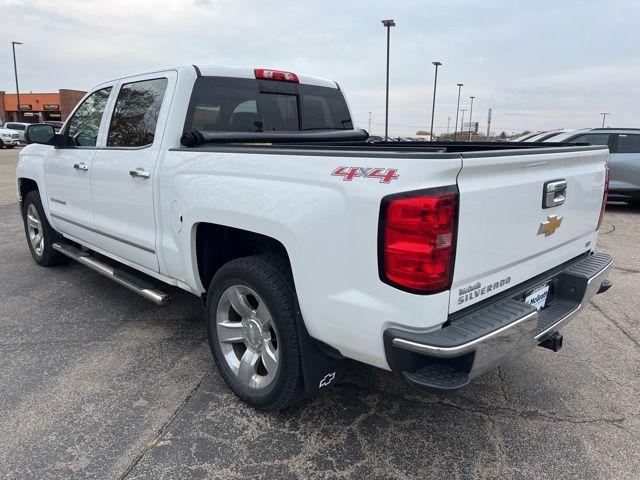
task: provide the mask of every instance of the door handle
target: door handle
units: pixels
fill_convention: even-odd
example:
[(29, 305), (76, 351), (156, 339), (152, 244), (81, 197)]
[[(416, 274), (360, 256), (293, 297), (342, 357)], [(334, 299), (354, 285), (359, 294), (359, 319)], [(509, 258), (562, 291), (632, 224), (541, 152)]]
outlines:
[(150, 172), (146, 171), (142, 168), (138, 168), (134, 170), (130, 170), (129, 173), (132, 177), (138, 177), (147, 179), (150, 178)]
[(75, 163), (73, 166), (73, 168), (79, 171), (86, 171), (90, 168), (83, 162), (79, 162), (81, 163)]

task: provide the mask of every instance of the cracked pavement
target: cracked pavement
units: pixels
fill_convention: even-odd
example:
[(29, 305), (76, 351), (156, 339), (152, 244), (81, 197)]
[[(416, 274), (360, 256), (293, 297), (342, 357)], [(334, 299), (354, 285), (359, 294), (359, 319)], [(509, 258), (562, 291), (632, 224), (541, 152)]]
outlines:
[[(283, 413), (259, 413), (238, 401), (228, 390), (211, 362), (198, 298), (174, 289), (170, 303), (159, 308), (84, 267), (74, 264), (52, 269), (38, 268), (29, 255), (14, 195), (8, 188), (0, 200), (0, 399), (0, 478), (254, 479), (531, 478), (638, 479), (640, 430), (640, 329), (636, 291), (640, 277), (640, 255), (637, 248), (640, 231), (640, 210), (617, 204), (610, 205), (599, 243), (600, 249), (615, 255), (614, 288), (597, 298), (564, 330), (564, 347), (558, 354), (539, 348), (473, 382), (470, 386), (449, 395), (416, 392), (389, 373), (351, 362), (345, 380), (322, 395)], [(3, 175), (13, 157), (0, 150), (0, 171)]]

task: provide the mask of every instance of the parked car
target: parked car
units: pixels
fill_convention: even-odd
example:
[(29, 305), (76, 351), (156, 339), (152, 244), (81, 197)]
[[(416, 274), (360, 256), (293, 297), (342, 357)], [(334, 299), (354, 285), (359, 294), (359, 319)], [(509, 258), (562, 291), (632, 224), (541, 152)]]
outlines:
[(24, 133), (27, 126), (32, 124), (24, 122), (6, 122), (4, 128), (8, 129), (13, 130), (19, 133), (20, 141), (22, 143), (26, 142), (25, 141)]
[(14, 130), (0, 127), (0, 148), (4, 147), (8, 148), (12, 148), (20, 144), (20, 137), (19, 133)]
[(211, 350), (220, 375), (241, 399), (261, 409), (282, 409), (339, 381), (346, 357), (397, 373), (413, 386), (446, 391), (462, 387), (475, 377), (539, 345), (556, 351), (562, 346), (561, 330), (594, 295), (608, 289), (612, 257), (595, 251), (606, 194), (606, 146), (564, 146), (539, 158), (539, 144), (470, 143), (396, 143), (392, 149), (367, 141), (367, 132), (354, 129), (344, 94), (333, 80), (281, 71), (189, 65), (108, 81), (88, 92), (58, 135), (50, 125), (29, 125), (17, 169), (18, 191), (28, 248), (37, 264), (49, 267), (73, 258), (159, 305), (167, 301), (163, 281), (202, 298)]
[[(613, 200), (624, 201), (631, 204), (640, 204), (640, 128), (596, 128), (574, 133), (566, 137), (560, 137), (558, 141), (573, 143), (585, 143), (593, 145), (607, 145), (610, 152), (608, 162), (610, 173), (610, 187), (608, 199)], [(555, 139), (549, 139), (552, 143)]]
[(578, 129), (568, 130), (564, 132), (544, 140), (544, 142), (553, 143), (561, 143), (567, 141), (567, 139), (573, 138), (579, 135), (579, 134), (588, 132), (592, 130), (591, 128), (586, 128), (582, 129)]
[(549, 139), (565, 132), (567, 131), (565, 130), (555, 130), (553, 131), (549, 131), (538, 134), (524, 140), (522, 141), (527, 142), (541, 142)]
[(51, 125), (55, 128), (54, 129), (55, 133), (59, 133), (60, 129), (63, 127), (64, 123), (65, 122), (60, 121), (46, 120), (41, 123)]
[(511, 142), (522, 142), (530, 138), (546, 132), (532, 132), (524, 135), (522, 135), (511, 140)]

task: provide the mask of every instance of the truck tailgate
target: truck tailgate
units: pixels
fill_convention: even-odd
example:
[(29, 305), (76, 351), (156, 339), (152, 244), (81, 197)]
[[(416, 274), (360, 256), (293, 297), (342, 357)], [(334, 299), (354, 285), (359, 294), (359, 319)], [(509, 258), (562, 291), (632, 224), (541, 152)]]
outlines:
[[(450, 313), (457, 311), (493, 296), (594, 248), (597, 235), (596, 229), (602, 204), (606, 162), (609, 150), (602, 147), (574, 147), (526, 151), (462, 153), (463, 166), (458, 178), (460, 198), (457, 248), (449, 309)], [(564, 204), (544, 208), (543, 191), (546, 183), (565, 180), (567, 185)]]

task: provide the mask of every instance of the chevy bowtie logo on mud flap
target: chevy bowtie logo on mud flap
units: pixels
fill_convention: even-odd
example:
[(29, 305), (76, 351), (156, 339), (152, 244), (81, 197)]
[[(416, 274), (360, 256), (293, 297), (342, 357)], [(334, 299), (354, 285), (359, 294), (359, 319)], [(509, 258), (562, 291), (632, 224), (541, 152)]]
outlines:
[(333, 372), (324, 376), (321, 380), (319, 384), (319, 388), (325, 387), (329, 385), (335, 378), (337, 373)]
[(351, 181), (355, 178), (360, 178), (379, 179), (379, 183), (389, 183), (393, 180), (397, 180), (399, 176), (396, 169), (380, 168), (349, 167), (345, 166), (341, 166), (332, 172), (331, 176), (342, 176), (344, 181)]

